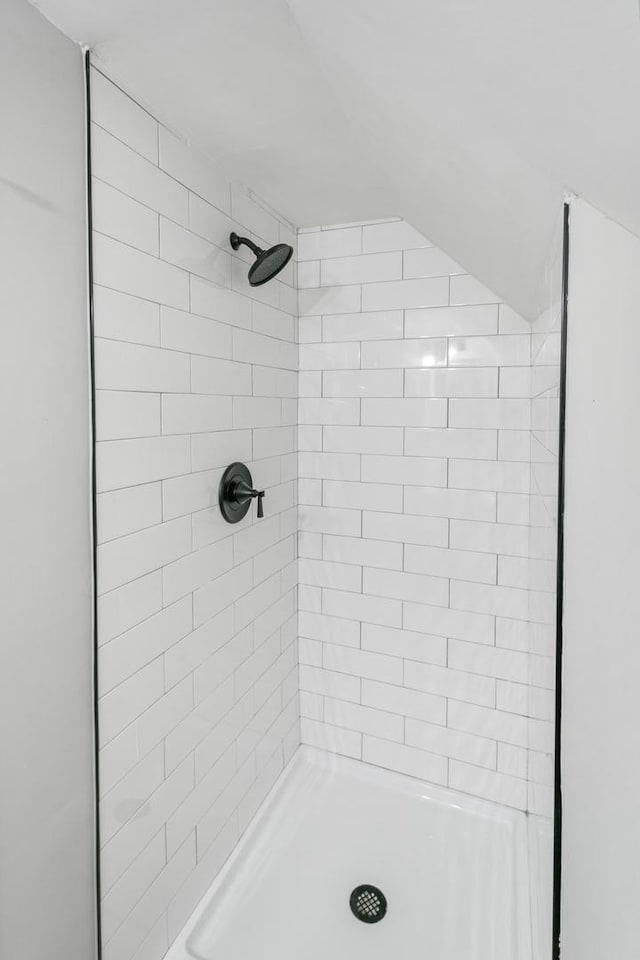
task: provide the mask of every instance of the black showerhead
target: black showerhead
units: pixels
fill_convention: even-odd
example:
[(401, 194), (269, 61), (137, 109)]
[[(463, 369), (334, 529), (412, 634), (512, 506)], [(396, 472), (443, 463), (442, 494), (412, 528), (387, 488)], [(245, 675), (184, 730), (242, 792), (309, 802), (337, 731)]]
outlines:
[(232, 249), (237, 250), (242, 243), (255, 253), (256, 259), (249, 270), (248, 278), (251, 286), (258, 286), (264, 284), (275, 276), (287, 265), (293, 253), (293, 248), (287, 244), (278, 244), (266, 250), (260, 248), (247, 238), (240, 237), (233, 231), (229, 238)]

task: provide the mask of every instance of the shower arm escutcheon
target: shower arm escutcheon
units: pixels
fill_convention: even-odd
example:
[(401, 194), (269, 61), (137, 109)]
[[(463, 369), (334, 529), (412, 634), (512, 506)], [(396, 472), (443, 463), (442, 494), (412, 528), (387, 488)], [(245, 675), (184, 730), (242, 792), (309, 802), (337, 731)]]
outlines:
[(245, 517), (248, 511), (252, 500), (257, 498), (257, 518), (264, 518), (263, 499), (265, 495), (265, 490), (254, 489), (251, 474), (245, 464), (236, 462), (226, 468), (221, 479), (219, 487), (219, 503), (222, 514), (226, 522), (237, 523)]

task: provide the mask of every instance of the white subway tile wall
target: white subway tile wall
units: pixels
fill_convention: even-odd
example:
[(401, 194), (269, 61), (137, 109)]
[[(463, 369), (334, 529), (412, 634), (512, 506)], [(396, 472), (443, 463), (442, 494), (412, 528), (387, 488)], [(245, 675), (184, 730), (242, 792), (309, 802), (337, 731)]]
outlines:
[[(107, 960), (159, 960), (227, 857), (300, 740), (298, 707), (297, 620), (296, 299), (293, 266), (264, 288), (248, 287), (246, 258), (229, 250), (228, 231), (238, 229), (259, 243), (294, 242), (294, 230), (241, 188), (231, 188), (207, 161), (161, 125), (99, 72), (92, 68), (92, 150), (98, 538), (99, 741), (103, 957)], [(222, 521), (217, 504), (217, 487), (223, 468), (235, 459), (248, 462), (257, 486), (266, 488), (265, 519), (257, 522), (253, 513), (236, 528)], [(334, 423), (359, 423), (359, 400), (352, 400), (358, 417), (336, 409)], [(354, 582), (343, 580), (339, 563), (332, 575), (349, 598)], [(331, 410), (309, 408), (310, 423)]]
[(300, 454), (299, 613), (302, 741), (522, 809), (548, 812), (552, 768), (555, 547), (552, 517), (556, 475), (557, 405), (557, 367), (550, 369), (554, 332), (534, 329), (403, 220), (306, 230), (299, 237), (299, 256), (304, 262), (304, 289), (300, 290)]

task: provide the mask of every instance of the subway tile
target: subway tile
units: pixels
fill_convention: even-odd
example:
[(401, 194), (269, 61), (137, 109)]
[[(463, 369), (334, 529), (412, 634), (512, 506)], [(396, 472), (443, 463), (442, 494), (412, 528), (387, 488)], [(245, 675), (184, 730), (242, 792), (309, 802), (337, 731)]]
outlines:
[(452, 728), (475, 734), (518, 746), (528, 746), (528, 723), (526, 718), (501, 711), (458, 701), (451, 701), (449, 705), (448, 724)]
[(404, 332), (404, 318), (402, 309), (387, 311), (330, 315), (322, 318), (322, 339), (327, 342), (344, 341), (358, 341), (384, 339), (402, 339)]
[(405, 251), (403, 255), (403, 278), (429, 277), (441, 277), (464, 274), (465, 270), (448, 256), (436, 247)]
[[(392, 280), (376, 283), (365, 284), (362, 289), (362, 311), (400, 309), (447, 305), (449, 298), (449, 279), (442, 277), (435, 278), (400, 280)], [(338, 312), (321, 310), (316, 312)]]
[(223, 249), (228, 249), (229, 235), (236, 227), (233, 220), (214, 205), (200, 197), (197, 193), (189, 192), (189, 229), (193, 232), (210, 241)]
[(250, 430), (232, 430), (228, 431), (202, 433), (191, 437), (192, 468), (195, 472), (211, 470), (213, 468), (225, 467), (235, 461), (245, 462), (252, 459), (252, 439)]
[(217, 491), (222, 469), (186, 474), (167, 480), (163, 483), (163, 516), (165, 520), (181, 516), (210, 507), (217, 502)]
[(521, 493), (528, 493), (530, 481), (529, 463), (482, 460), (452, 459), (449, 464), (449, 487), (455, 488)]
[(515, 335), (511, 336), (495, 336), (453, 337), (449, 339), (448, 356), (448, 363), (450, 367), (469, 366), (479, 367), (494, 366), (528, 366), (530, 362), (530, 337), (525, 335)]
[(230, 537), (165, 565), (163, 569), (163, 591), (165, 604), (171, 603), (224, 573), (233, 566), (233, 549)]
[(189, 434), (228, 429), (232, 427), (232, 399), (228, 397), (217, 397), (201, 395), (183, 394), (171, 394), (162, 397), (162, 427), (164, 435), (177, 434)]
[(449, 640), (449, 649), (448, 664), (451, 668), (504, 680), (526, 683), (528, 679), (530, 666), (529, 656), (525, 653), (455, 640)]
[(447, 465), (445, 459), (432, 459), (425, 457), (412, 457), (363, 455), (362, 460), (362, 480), (366, 482), (378, 481), (384, 483), (394, 483), (400, 480), (405, 485), (424, 486), (446, 486), (447, 478)]
[(479, 304), (498, 303), (501, 299), (469, 274), (453, 277), (451, 281), (451, 304)]
[[(320, 286), (320, 260), (314, 260), (312, 261), (302, 261), (297, 263), (297, 289), (316, 288)], [(313, 318), (319, 321), (321, 318)], [(320, 335), (317, 339), (321, 339)]]
[(120, 733), (152, 704), (161, 697), (164, 691), (162, 660), (158, 658), (101, 698), (98, 704), (99, 738), (100, 749)]
[(325, 506), (364, 510), (388, 512), (402, 512), (402, 487), (390, 484), (364, 483), (346, 481), (324, 480), (323, 485), (323, 502)]
[(299, 348), (299, 365), (301, 371), (312, 370), (352, 370), (360, 365), (360, 343), (343, 342), (345, 343), (301, 344)]
[(95, 435), (96, 441), (133, 438), (160, 435), (160, 397), (156, 394), (119, 391), (97, 390), (95, 398), (95, 410), (96, 420)]
[(189, 303), (189, 278), (186, 272), (145, 253), (96, 233), (93, 240), (94, 275), (96, 283), (126, 293), (174, 307), (187, 308)]
[(298, 407), (300, 423), (305, 423), (331, 425), (352, 425), (360, 423), (360, 401), (354, 398), (350, 399), (328, 399), (304, 398), (299, 401)]
[(189, 390), (189, 357), (185, 354), (153, 347), (104, 339), (95, 339), (95, 381), (97, 390), (143, 391), (155, 393), (160, 392), (180, 392)]
[(324, 707), (324, 720), (326, 724), (334, 725), (400, 743), (404, 741), (404, 721), (402, 717), (384, 711), (378, 707), (373, 708), (344, 701), (325, 698)]
[(471, 611), (496, 616), (502, 616), (517, 619), (528, 619), (529, 607), (529, 591), (507, 587), (451, 580), (451, 609)]
[(392, 770), (433, 783), (446, 784), (447, 780), (447, 759), (430, 754), (422, 750), (365, 735), (363, 739), (363, 752), (362, 757), (364, 761), (384, 768)]
[(97, 69), (92, 68), (90, 77), (91, 87), (91, 110), (94, 121), (105, 130), (153, 163), (158, 163), (158, 122)]
[(94, 178), (92, 182), (92, 226), (95, 231), (157, 257), (159, 253), (158, 234), (158, 214), (103, 181)]
[[(407, 309), (405, 315), (405, 334), (406, 338), (437, 337), (484, 336), (497, 334), (497, 306), (468, 306), (450, 307), (446, 306), (421, 309)], [(425, 254), (432, 251), (424, 251)]]
[(407, 426), (406, 431), (405, 453), (409, 455), (451, 458), (459, 457), (489, 460), (497, 456), (497, 434), (495, 430), (487, 429), (433, 429), (428, 426), (422, 427)]
[(348, 257), (332, 258), (322, 258), (320, 265), (321, 286), (335, 286), (345, 284), (357, 284), (384, 281), (399, 280), (402, 276), (402, 252), (389, 252)]
[(363, 252), (368, 253), (431, 247), (432, 243), (407, 222), (403, 220), (394, 221), (362, 226), (362, 236)]
[(168, 219), (160, 217), (160, 256), (162, 260), (191, 273), (225, 287), (231, 287), (231, 265), (232, 259), (229, 253)]
[(247, 329), (251, 328), (251, 301), (246, 297), (234, 291), (208, 281), (198, 276), (190, 276), (191, 312), (238, 327)]
[(530, 532), (528, 526), (503, 523), (490, 523), (459, 520), (453, 520), (451, 524), (451, 547), (463, 550), (473, 550), (495, 554), (501, 554), (525, 557), (529, 557), (529, 540)]
[(442, 399), (371, 399), (362, 399), (362, 425), (417, 427), (447, 427), (447, 401)]
[(379, 654), (347, 647), (343, 645), (323, 644), (323, 659), (324, 667), (337, 672), (349, 674), (358, 677), (398, 684), (402, 684), (402, 664), (400, 660)]
[[(327, 286), (318, 288), (302, 289), (298, 293), (299, 311), (300, 316), (351, 313), (360, 309), (361, 289), (359, 285), (342, 285), (340, 286)], [(370, 309), (376, 309), (375, 305)]]
[(98, 687), (99, 695), (102, 696), (161, 655), (173, 644), (189, 633), (192, 628), (191, 598), (187, 598), (166, 608), (100, 648), (99, 658)]
[(233, 330), (233, 359), (245, 363), (258, 363), (264, 366), (284, 368), (295, 370), (298, 364), (297, 345), (290, 343), (250, 331), (238, 328)]
[(492, 584), (496, 584), (496, 558), (486, 553), (475, 553), (468, 551), (407, 544), (404, 553), (404, 570), (433, 576), (459, 579)]
[(403, 390), (403, 370), (325, 370), (323, 373), (322, 390), (324, 397), (401, 397)]
[(412, 340), (387, 340), (362, 342), (362, 368), (425, 368), (447, 366), (447, 341), (443, 339), (414, 339)]
[[(407, 629), (439, 636), (449, 637), (492, 645), (494, 641), (495, 625), (493, 616), (480, 611), (467, 611), (463, 609), (447, 608), (419, 603), (405, 602), (403, 610), (403, 626)], [(480, 586), (473, 584), (463, 584), (468, 587)]]
[(361, 592), (361, 576), (360, 569), (353, 565), (326, 560), (308, 560), (300, 559), (299, 564), (299, 573), (300, 583), (349, 591)]
[(100, 127), (93, 124), (91, 148), (92, 175), (104, 181), (153, 210), (173, 220), (186, 226), (188, 219), (188, 194), (185, 188), (147, 159)]
[(330, 560), (344, 563), (377, 567), (388, 570), (402, 570), (402, 544), (356, 537), (323, 535), (322, 553), (324, 560)]
[[(364, 512), (362, 518), (362, 533), (364, 537), (386, 541), (401, 543), (409, 543), (430, 544), (436, 546), (446, 546), (448, 541), (448, 524), (447, 519), (407, 515), (393, 515), (371, 512)], [(405, 499), (409, 492), (405, 489)]]
[(496, 494), (475, 491), (449, 490), (431, 487), (405, 487), (404, 509), (407, 513), (433, 517), (457, 518), (477, 520), (494, 520), (496, 513)]
[(447, 606), (449, 597), (448, 584), (447, 580), (437, 576), (429, 576), (401, 571), (397, 572), (365, 567), (363, 571), (363, 592), (378, 597), (387, 597), (426, 603), (443, 606)]
[(99, 597), (97, 601), (98, 621), (98, 644), (102, 645), (160, 610), (162, 606), (162, 594), (161, 571), (153, 572)]
[(367, 426), (361, 427), (339, 426), (326, 426), (323, 430), (324, 451), (339, 452), (350, 452), (368, 454), (380, 454), (387, 453), (397, 455), (403, 454), (403, 429), (399, 427), (387, 427)]
[(159, 129), (159, 166), (175, 180), (181, 183), (225, 213), (230, 213), (230, 199), (229, 184), (217, 175), (210, 162), (192, 147), (161, 125)]
[(165, 564), (188, 553), (191, 548), (191, 526), (188, 518), (181, 518), (152, 527), (113, 541), (100, 545), (98, 549), (98, 591), (102, 594), (159, 568)]
[(362, 624), (362, 649), (426, 663), (445, 665), (447, 660), (447, 642), (445, 638), (414, 632), (404, 629), (398, 629), (371, 624)]
[(303, 261), (323, 259), (334, 257), (347, 257), (360, 254), (362, 250), (362, 228), (358, 227), (321, 231), (310, 233), (299, 233), (297, 241), (297, 249), (296, 253), (298, 261)]
[(355, 647), (360, 647), (360, 624), (355, 621), (331, 616), (324, 614), (299, 611), (299, 632), (301, 637), (305, 637), (319, 641), (345, 645)]
[(282, 416), (282, 402), (280, 398), (261, 398), (234, 396), (232, 400), (233, 406), (233, 428), (243, 428), (276, 427), (280, 425)]
[(482, 428), (508, 430), (528, 430), (530, 422), (530, 402), (525, 399), (475, 399), (471, 400), (463, 399), (452, 399), (449, 403), (449, 423), (451, 427)]
[[(362, 703), (376, 710), (382, 710), (405, 717), (409, 717), (437, 724), (444, 724), (446, 720), (446, 700), (426, 693), (391, 684), (368, 680), (362, 680)], [(391, 736), (386, 739), (396, 739)], [(370, 730), (362, 732), (375, 732)]]
[(253, 330), (258, 333), (280, 339), (294, 341), (294, 317), (290, 314), (281, 309), (277, 309), (257, 301), (253, 305)]
[[(324, 589), (322, 599), (322, 612), (331, 615), (356, 620), (390, 626), (400, 626), (402, 617), (400, 601), (372, 596), (330, 589)], [(326, 667), (330, 665), (325, 662)]]
[[(423, 691), (438, 697), (443, 697), (453, 701), (460, 701), (466, 704), (470, 703), (493, 708), (496, 700), (496, 684), (495, 679), (469, 674), (446, 667), (407, 660), (405, 664), (404, 677), (404, 687)], [(471, 728), (470, 733), (476, 732)]]
[(499, 389), (500, 397), (507, 398), (530, 398), (532, 395), (532, 372), (530, 367), (516, 367), (502, 366), (500, 369), (500, 385)]
[(406, 724), (406, 741), (407, 745), (441, 756), (468, 762), (477, 766), (495, 770), (497, 763), (497, 746), (495, 741), (448, 728), (448, 727), (428, 722), (423, 722), (419, 719), (408, 718)]
[(160, 325), (159, 316), (160, 308), (158, 304), (104, 287), (93, 283), (93, 294), (94, 337), (99, 338), (110, 339), (156, 346), (160, 346)]
[(405, 396), (410, 397), (432, 397), (436, 398), (461, 397), (496, 397), (498, 392), (498, 369), (490, 367), (480, 368), (405, 370)]
[(497, 519), (499, 523), (527, 525), (530, 519), (530, 509), (531, 501), (528, 494), (498, 493), (497, 504)]
[(279, 225), (277, 220), (246, 188), (234, 183), (231, 188), (231, 197), (233, 218), (243, 226), (258, 236), (260, 240), (271, 245), (279, 241)]
[(500, 430), (498, 437), (498, 459), (510, 461), (530, 462), (532, 450), (532, 438), (529, 430)]
[(320, 695), (360, 703), (360, 678), (354, 675), (350, 675), (344, 672), (338, 672), (327, 669), (300, 665), (300, 690)]
[(497, 772), (485, 770), (452, 759), (449, 770), (449, 786), (454, 789), (522, 810), (526, 809), (527, 786), (526, 781)]
[(362, 737), (361, 733), (336, 726), (323, 723), (303, 717), (301, 721), (301, 734), (303, 743), (340, 755), (361, 759), (362, 753)]
[(298, 455), (299, 477), (333, 480), (360, 480), (360, 458), (359, 454), (343, 453), (324, 453), (302, 452)]
[(201, 317), (187, 312), (168, 307), (162, 307), (160, 325), (162, 346), (166, 349), (204, 355), (219, 358), (231, 358), (232, 335), (230, 326), (205, 317)]

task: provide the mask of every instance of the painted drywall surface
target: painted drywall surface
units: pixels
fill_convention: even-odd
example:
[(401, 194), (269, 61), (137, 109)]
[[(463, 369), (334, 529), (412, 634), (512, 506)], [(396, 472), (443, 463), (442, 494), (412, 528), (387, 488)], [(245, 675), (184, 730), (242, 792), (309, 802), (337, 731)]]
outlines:
[(57, 24), (96, 49), (107, 68), (165, 119), (174, 123), (235, 176), (246, 181), (299, 226), (401, 214), (425, 232), (446, 252), (533, 321), (541, 309), (535, 298), (564, 192), (576, 191), (640, 234), (640, 194), (636, 172), (640, 163), (640, 138), (633, 122), (640, 74), (640, 17), (636, 0), (539, 0), (535, 5), (504, 0), (429, 0), (325, 0), (263, 0), (259, 3), (230, 4), (225, 0), (112, 0), (37, 0)]
[[(248, 255), (232, 255), (227, 236), (234, 227), (263, 245), (295, 239), (289, 226), (256, 203), (243, 188), (232, 187), (195, 151), (186, 146), (97, 71), (92, 71), (92, 160), (97, 430), (98, 603), (102, 934), (104, 960), (161, 957), (220, 868), (299, 741), (296, 645), (296, 405), (297, 387), (296, 302), (293, 265), (263, 288), (247, 285)], [(216, 500), (222, 469), (235, 460), (248, 462), (256, 486), (266, 489), (263, 520), (256, 520), (255, 509), (236, 527), (223, 521)]]
[(640, 670), (637, 609), (639, 504), (637, 482), (640, 447), (637, 418), (640, 401), (637, 357), (640, 350), (640, 241), (581, 200), (571, 203), (567, 372), (564, 645), (562, 743), (563, 810), (562, 953), (564, 960), (595, 960), (604, 956), (631, 960), (640, 955), (640, 930), (638, 926), (640, 824), (637, 813), (640, 772), (638, 737), (640, 719), (637, 680)]
[(3, 128), (0, 155), (0, 234), (2, 350), (2, 469), (0, 473), (0, 527), (2, 531), (0, 717), (0, 956), (26, 960), (88, 958), (94, 956), (95, 939), (91, 559), (90, 476), (90, 408), (86, 244), (84, 77), (81, 51), (23, 0), (7, 0), (0, 7), (0, 94)]
[[(536, 800), (527, 787), (529, 750), (543, 756), (552, 748), (551, 659), (531, 647), (529, 574), (531, 327), (404, 220), (304, 232), (299, 235), (300, 389), (299, 422), (301, 708), (303, 741), (526, 810)], [(553, 597), (541, 594), (535, 616), (552, 625)], [(535, 719), (528, 719), (530, 684), (539, 692)], [(543, 535), (538, 546), (543, 561), (556, 545)]]

